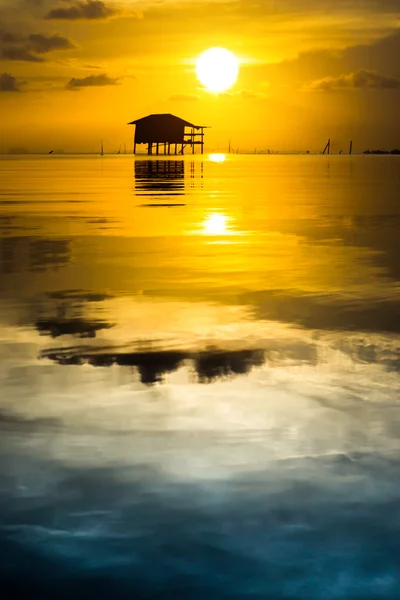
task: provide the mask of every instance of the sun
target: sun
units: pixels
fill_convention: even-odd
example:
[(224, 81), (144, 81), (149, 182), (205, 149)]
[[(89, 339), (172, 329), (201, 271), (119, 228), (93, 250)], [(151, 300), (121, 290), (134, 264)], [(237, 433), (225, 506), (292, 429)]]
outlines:
[(216, 93), (222, 92), (227, 90), (233, 86), (237, 79), (239, 71), (239, 61), (231, 52), (223, 48), (216, 47), (206, 51), (198, 58), (196, 68), (197, 76), (200, 82), (209, 90)]

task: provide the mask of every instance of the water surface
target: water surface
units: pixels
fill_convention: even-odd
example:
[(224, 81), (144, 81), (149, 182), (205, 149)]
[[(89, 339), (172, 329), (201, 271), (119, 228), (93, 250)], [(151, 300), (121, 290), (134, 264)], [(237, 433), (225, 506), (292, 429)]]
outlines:
[(400, 162), (397, 156), (189, 156), (160, 160), (128, 156), (54, 156), (1, 158), (0, 163), (0, 383), (0, 509), (1, 579), (23, 597), (208, 598), (338, 599), (397, 598), (400, 581), (399, 395), (400, 349)]

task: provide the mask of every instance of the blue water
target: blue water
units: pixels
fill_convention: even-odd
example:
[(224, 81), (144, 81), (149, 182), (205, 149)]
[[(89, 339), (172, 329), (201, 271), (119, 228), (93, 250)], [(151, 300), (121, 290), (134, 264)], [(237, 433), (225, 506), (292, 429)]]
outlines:
[(400, 358), (399, 161), (397, 157), (207, 156), (164, 161), (129, 157), (17, 157), (0, 159), (0, 385), (0, 580), (7, 595), (24, 598), (88, 598), (333, 599), (398, 599), (400, 579), (400, 435), (399, 382)]

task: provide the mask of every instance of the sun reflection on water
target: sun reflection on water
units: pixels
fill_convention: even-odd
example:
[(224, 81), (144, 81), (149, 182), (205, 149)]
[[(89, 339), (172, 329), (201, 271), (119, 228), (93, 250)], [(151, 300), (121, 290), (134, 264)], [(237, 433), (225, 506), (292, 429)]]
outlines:
[(207, 217), (203, 223), (203, 233), (207, 235), (231, 235), (235, 233), (229, 228), (229, 222), (233, 219), (222, 214), (216, 213), (212, 213)]
[(220, 153), (214, 153), (209, 155), (209, 160), (212, 162), (219, 163), (223, 163), (226, 159), (226, 154)]

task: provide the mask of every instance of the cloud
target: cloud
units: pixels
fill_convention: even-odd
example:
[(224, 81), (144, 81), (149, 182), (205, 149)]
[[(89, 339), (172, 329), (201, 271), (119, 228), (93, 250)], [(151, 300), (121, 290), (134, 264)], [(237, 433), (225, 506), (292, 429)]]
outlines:
[(86, 2), (76, 2), (67, 7), (61, 7), (50, 10), (44, 18), (49, 20), (53, 19), (64, 20), (95, 20), (106, 19), (116, 14), (116, 10), (108, 6), (101, 0), (86, 0)]
[(83, 66), (83, 68), (90, 69), (98, 70), (102, 68), (101, 67), (97, 65), (89, 64), (85, 64), (81, 66)]
[(68, 38), (58, 35), (48, 36), (40, 34), (31, 34), (28, 39), (27, 44), (32, 51), (38, 53), (45, 53), (56, 50), (66, 50), (75, 48), (75, 46)]
[(119, 79), (115, 78), (112, 78), (105, 74), (100, 74), (98, 75), (92, 75), (82, 78), (73, 78), (69, 81), (67, 85), (67, 89), (74, 90), (80, 89), (84, 87), (91, 87), (102, 86), (117, 85)]
[(2, 73), (0, 76), (0, 92), (19, 92), (20, 90), (18, 86), (17, 81), (15, 77), (7, 73)]
[(9, 46), (11, 47), (6, 47), (1, 50), (1, 58), (7, 60), (17, 61), (38, 62), (43, 62), (44, 59), (31, 53), (27, 48), (23, 47), (13, 46)]
[(233, 95), (246, 99), (252, 99), (264, 97), (264, 95), (258, 92), (246, 89), (243, 89), (238, 91)]
[(390, 77), (375, 71), (371, 71), (364, 69), (359, 69), (358, 71), (347, 74), (343, 74), (338, 77), (327, 77), (313, 82), (307, 87), (310, 89), (320, 91), (329, 91), (345, 89), (377, 89), (381, 90), (386, 89), (400, 89), (400, 79), (394, 77)]
[(45, 60), (38, 55), (54, 51), (63, 50), (69, 50), (76, 47), (68, 38), (57, 34), (53, 35), (46, 35), (38, 33), (34, 33), (24, 37), (24, 36), (3, 30), (0, 30), (0, 57), (5, 60), (33, 62), (42, 62)]
[(6, 44), (8, 44), (17, 43), (24, 39), (22, 37), (17, 34), (15, 34), (11, 32), (3, 30), (0, 29), (0, 42)]
[(235, 91), (222, 93), (222, 95), (226, 96), (242, 98), (243, 99), (262, 99), (266, 97), (264, 93), (247, 89), (243, 89)]
[(176, 94), (169, 97), (169, 100), (175, 102), (192, 102), (200, 100), (198, 99), (200, 98), (196, 95), (192, 94)]

